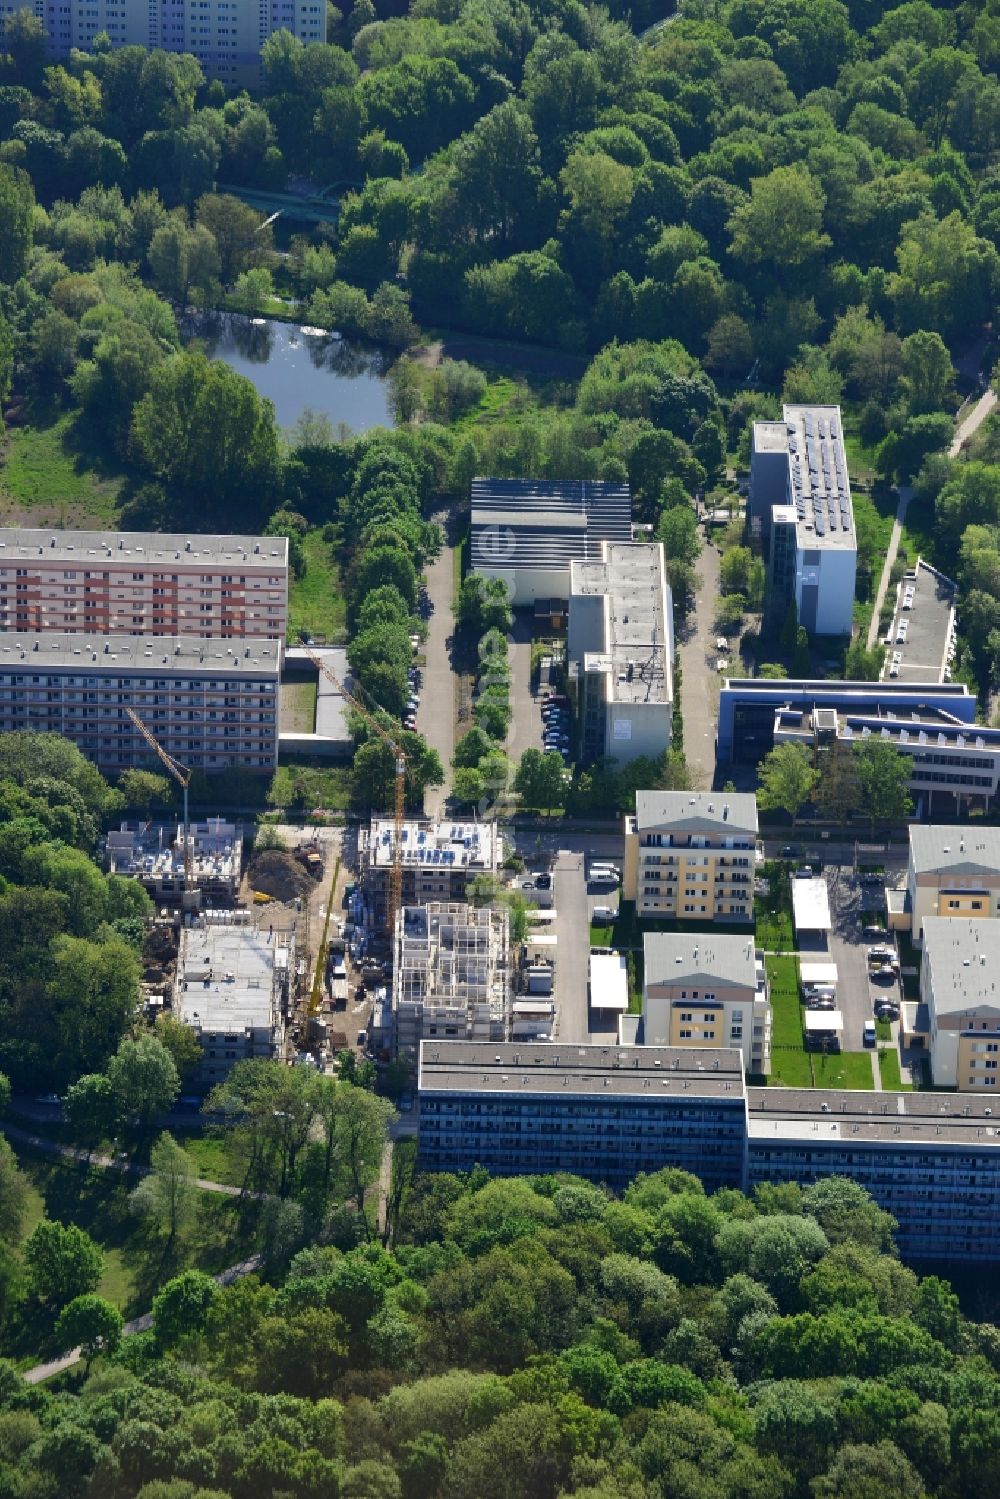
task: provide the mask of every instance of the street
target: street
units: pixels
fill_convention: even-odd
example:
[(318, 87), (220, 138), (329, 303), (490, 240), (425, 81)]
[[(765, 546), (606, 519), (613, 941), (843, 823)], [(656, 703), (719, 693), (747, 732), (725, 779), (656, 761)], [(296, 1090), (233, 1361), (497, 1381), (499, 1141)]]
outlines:
[(677, 638), (682, 675), (681, 698), (684, 727), (684, 752), (696, 786), (712, 788), (715, 772), (715, 746), (719, 680), (713, 665), (719, 654), (715, 648), (714, 612), (719, 593), (720, 553), (712, 546), (706, 543), (696, 565), (701, 580), (694, 606)]
[[(441, 759), (445, 780), (443, 786), (428, 788), (425, 794), (425, 814), (433, 819), (440, 816), (449, 791), (455, 736), (455, 681), (452, 668), (451, 649), (454, 626), (453, 610), (454, 550), (445, 543), (439, 556), (427, 565), (427, 590), (431, 607), (420, 691), (420, 704), (417, 715), (418, 728), (430, 747), (436, 750)], [(445, 526), (446, 517), (437, 516), (438, 522)]]

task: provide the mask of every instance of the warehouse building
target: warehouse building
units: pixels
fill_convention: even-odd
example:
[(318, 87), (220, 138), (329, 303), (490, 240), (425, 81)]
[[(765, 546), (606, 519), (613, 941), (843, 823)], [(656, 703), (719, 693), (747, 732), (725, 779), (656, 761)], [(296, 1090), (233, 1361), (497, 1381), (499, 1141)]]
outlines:
[(100, 634), (284, 639), (287, 627), (288, 541), (285, 537), (194, 535), (46, 529), (4, 528), (0, 530), (0, 631), (17, 632)]
[(159, 763), (127, 715), (129, 707), (141, 718), (168, 754), (189, 768), (210, 773), (236, 767), (263, 774), (273, 772), (278, 758), (278, 697), (281, 643), (272, 639), (243, 639), (236, 642), (187, 636), (164, 638), (19, 633), (0, 635), (0, 733), (29, 730), (55, 732), (73, 741), (86, 757), (111, 774), (134, 767), (158, 767)]
[(570, 592), (570, 565), (573, 561), (600, 560), (602, 542), (628, 543), (632, 540), (630, 490), (626, 484), (591, 481), (541, 481), (479, 478), (472, 481), (471, 565), (481, 576), (506, 582), (513, 607), (535, 606), (549, 601), (564, 608)]
[(839, 406), (784, 405), (782, 421), (753, 423), (748, 515), (752, 529), (764, 540), (768, 562), (765, 614), (770, 623), (781, 625), (790, 604), (795, 603), (798, 622), (813, 636), (849, 636), (852, 630), (857, 560), (857, 545)]
[(607, 757), (623, 762), (660, 755), (670, 746), (673, 706), (673, 643), (672, 606), (662, 544), (603, 543), (597, 561), (571, 561), (568, 619), (568, 660), (570, 679), (577, 685), (582, 755), (587, 761)]
[(758, 823), (756, 798), (754, 794), (641, 790), (636, 793), (636, 814), (624, 817), (625, 845), (622, 896), (635, 904), (640, 919), (665, 918), (705, 925), (714, 922), (750, 922), (753, 918), (753, 875)]

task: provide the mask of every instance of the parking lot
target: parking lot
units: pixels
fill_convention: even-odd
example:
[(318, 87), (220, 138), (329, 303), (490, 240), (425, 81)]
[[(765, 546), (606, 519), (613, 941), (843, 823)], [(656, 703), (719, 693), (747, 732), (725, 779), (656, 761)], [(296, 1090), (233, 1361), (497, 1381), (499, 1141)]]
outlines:
[(880, 938), (865, 934), (865, 927), (877, 925), (884, 909), (884, 894), (881, 880), (866, 880), (849, 866), (827, 866), (823, 872), (829, 893), (832, 928), (829, 939), (830, 958), (838, 968), (837, 1005), (843, 1016), (842, 1050), (852, 1052), (864, 1050), (864, 1026), (874, 1018), (874, 1005), (879, 999), (901, 1001), (898, 974), (890, 983), (875, 978), (869, 973), (868, 950), (873, 946), (895, 946), (888, 931)]

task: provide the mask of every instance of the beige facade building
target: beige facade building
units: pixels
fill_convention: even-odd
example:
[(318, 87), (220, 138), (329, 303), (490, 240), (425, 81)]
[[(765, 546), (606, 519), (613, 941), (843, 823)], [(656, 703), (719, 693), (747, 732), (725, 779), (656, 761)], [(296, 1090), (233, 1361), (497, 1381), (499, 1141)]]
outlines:
[(644, 935), (643, 1033), (645, 1045), (739, 1050), (747, 1073), (766, 1074), (770, 1072), (771, 1014), (763, 956), (755, 950), (753, 939), (731, 934), (672, 934), (648, 933)]
[(283, 537), (223, 536), (4, 528), (0, 530), (0, 631), (236, 638), (252, 637), (285, 640), (288, 608), (288, 540)]
[(923, 918), (924, 939), (920, 981), (922, 1003), (926, 1008), (927, 1043), (934, 1086), (968, 1091), (997, 1090), (1000, 1071), (1000, 923), (988, 920), (931, 916)]
[(415, 1061), (421, 1040), (504, 1041), (510, 1034), (513, 973), (509, 938), (509, 914), (505, 908), (474, 907), (462, 902), (432, 902), (418, 906), (403, 906), (397, 914), (394, 942), (392, 1003), (397, 1054)]
[(130, 768), (159, 768), (159, 763), (130, 720), (125, 709), (133, 708), (167, 753), (187, 767), (211, 773), (235, 766), (263, 774), (273, 771), (277, 763), (281, 643), (273, 639), (242, 639), (234, 644), (218, 639), (0, 633), (0, 733), (29, 730), (55, 732), (73, 741), (87, 758), (111, 774)]
[[(430, 901), (464, 901), (469, 882), (481, 875), (498, 875), (504, 860), (503, 841), (495, 822), (440, 822), (407, 820), (402, 829), (402, 904), (419, 906)], [(386, 921), (395, 839), (394, 820), (390, 817), (374, 817), (369, 827), (359, 830), (359, 860), (363, 890), (371, 902), (376, 923)]]
[(926, 918), (995, 919), (1000, 912), (1000, 829), (988, 827), (977, 828), (940, 825), (912, 825), (909, 831), (909, 857), (905, 890), (891, 890), (887, 892), (891, 925), (896, 929), (911, 931), (914, 942), (921, 943)]
[(695, 923), (752, 921), (754, 861), (758, 826), (756, 799), (752, 794), (736, 793), (638, 791), (636, 799), (636, 814), (625, 818), (625, 856), (623, 872), (623, 899), (634, 901), (639, 918), (667, 918)]

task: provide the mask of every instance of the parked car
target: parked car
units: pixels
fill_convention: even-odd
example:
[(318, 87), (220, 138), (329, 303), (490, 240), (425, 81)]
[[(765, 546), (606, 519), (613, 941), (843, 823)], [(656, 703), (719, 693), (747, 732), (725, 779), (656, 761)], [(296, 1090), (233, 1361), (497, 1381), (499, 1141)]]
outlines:
[(865, 938), (877, 940), (886, 937), (886, 932), (884, 928), (879, 926), (869, 924), (862, 927), (862, 933)]
[(870, 976), (873, 980), (882, 983), (890, 983), (895, 981), (896, 977), (896, 972), (894, 967), (890, 964), (885, 964), (877, 969), (871, 971)]
[(809, 1051), (817, 1051), (831, 1053), (839, 1053), (841, 1049), (840, 1041), (834, 1032), (820, 1034), (809, 1034), (805, 1040), (805, 1049)]
[(807, 985), (803, 987), (803, 996), (807, 1002), (822, 999), (836, 1000), (836, 992), (834, 986), (830, 985)]
[(617, 919), (618, 915), (618, 910), (612, 907), (604, 905), (595, 905), (592, 913), (592, 917), (595, 922), (604, 923), (610, 923)]
[(797, 856), (798, 850), (796, 846), (790, 844), (781, 847), (780, 852), (780, 856), (783, 858), (793, 858)]
[(829, 997), (821, 997), (807, 1000), (807, 1008), (811, 1011), (833, 1011), (836, 1007), (836, 1000)]
[(863, 1033), (863, 1042), (865, 1046), (874, 1047), (876, 1043), (877, 1037), (876, 1026), (874, 1020), (864, 1022)]

